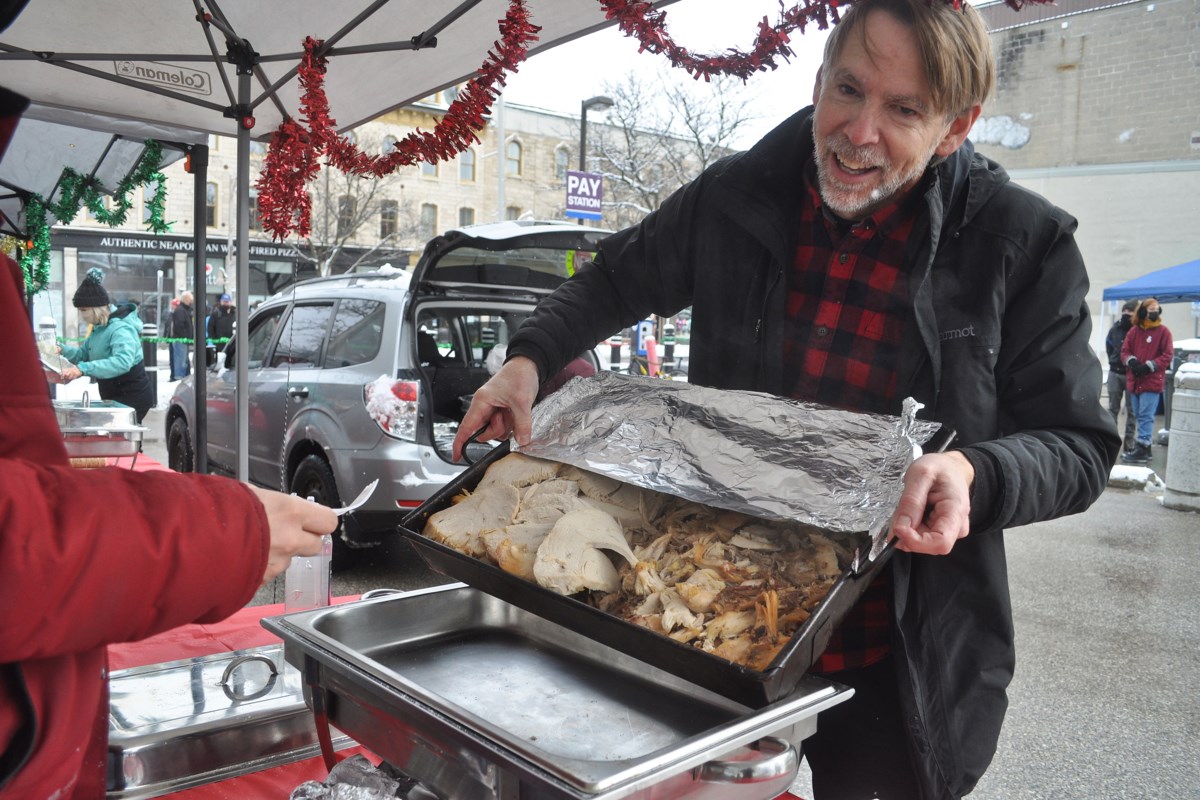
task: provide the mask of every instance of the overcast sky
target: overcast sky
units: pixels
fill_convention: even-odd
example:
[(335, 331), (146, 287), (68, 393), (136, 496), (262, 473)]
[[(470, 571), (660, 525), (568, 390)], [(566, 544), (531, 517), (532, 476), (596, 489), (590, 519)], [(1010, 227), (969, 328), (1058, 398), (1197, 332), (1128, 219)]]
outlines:
[[(581, 101), (603, 93), (604, 82), (619, 84), (625, 75), (634, 70), (654, 76), (660, 68), (672, 69), (665, 56), (638, 52), (638, 42), (614, 27), (542, 53), (527, 60), (508, 81), (504, 101), (578, 115)], [(758, 23), (765, 15), (773, 26), (778, 23), (779, 0), (682, 0), (666, 7), (668, 31), (677, 44), (699, 54), (716, 54), (733, 46), (747, 52), (753, 47)], [(810, 25), (804, 34), (793, 33), (790, 44), (797, 56), (774, 71), (757, 74), (748, 81), (745, 89), (756, 121), (746, 127), (736, 146), (747, 147), (790, 114), (811, 102), (812, 87), (827, 32)]]

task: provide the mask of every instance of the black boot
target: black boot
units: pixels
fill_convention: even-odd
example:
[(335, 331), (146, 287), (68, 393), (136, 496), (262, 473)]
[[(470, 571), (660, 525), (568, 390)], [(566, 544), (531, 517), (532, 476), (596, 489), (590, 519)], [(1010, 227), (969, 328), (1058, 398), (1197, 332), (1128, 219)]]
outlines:
[(1151, 460), (1151, 447), (1140, 442), (1136, 442), (1133, 451), (1123, 454), (1122, 460), (1131, 464), (1148, 464)]

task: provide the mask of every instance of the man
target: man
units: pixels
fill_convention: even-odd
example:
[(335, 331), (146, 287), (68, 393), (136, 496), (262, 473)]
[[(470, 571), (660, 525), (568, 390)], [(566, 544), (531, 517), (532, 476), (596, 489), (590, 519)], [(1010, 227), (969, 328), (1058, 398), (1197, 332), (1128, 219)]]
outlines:
[[(283, 572), (295, 555), (315, 555), (321, 548), (320, 534), (333, 532), (338, 521), (330, 509), (301, 499), (215, 476), (133, 471), (116, 467), (82, 470), (71, 467), (46, 387), (23, 296), (23, 278), (17, 263), (0, 252), (0, 335), (6, 343), (6, 379), (0, 386), (0, 576), (0, 758), (0, 796), (7, 798), (101, 798), (106, 788), (108, 705), (106, 644), (135, 641), (185, 623), (219, 621), (247, 604), (260, 584)], [(0, 86), (0, 158), (27, 101)]]
[(822, 713), (817, 734), (804, 742), (816, 798), (959, 798), (971, 791), (994, 755), (1015, 662), (1002, 528), (1083, 511), (1101, 494), (1120, 444), (1111, 417), (1094, 396), (1101, 368), (1088, 343), (1087, 278), (1068, 214), (1011, 183), (1000, 166), (975, 153), (966, 138), (995, 79), (990, 42), (977, 10), (922, 0), (864, 0), (852, 4), (829, 38), (810, 107), (791, 117), (750, 150), (715, 164), (638, 225), (601, 241), (597, 256), (544, 302), (510, 341), (506, 364), (475, 396), (454, 444), (456, 456), (468, 435), (486, 424), (485, 439), (513, 432), (518, 442), (529, 440), (529, 410), (540, 382), (585, 348), (651, 313), (667, 317), (691, 305), (690, 381), (714, 387), (759, 390), (861, 411), (897, 413), (909, 395), (924, 404), (923, 414), (957, 431), (957, 450), (923, 456), (910, 467), (890, 527), (899, 549), (816, 667), (856, 689), (855, 698)]
[(209, 317), (207, 325), (207, 338), (214, 343), (218, 351), (232, 338), (234, 330), (235, 310), (231, 296), (227, 293), (223, 293), (220, 297), (218, 306)]
[(1123, 448), (1125, 453), (1130, 453), (1134, 450), (1136, 435), (1136, 417), (1132, 405), (1132, 395), (1127, 392), (1127, 373), (1126, 366), (1121, 357), (1122, 347), (1127, 334), (1133, 325), (1133, 317), (1138, 305), (1137, 299), (1126, 300), (1122, 307), (1120, 319), (1113, 324), (1106, 337), (1106, 350), (1109, 366), (1109, 374), (1106, 382), (1109, 404), (1109, 410), (1113, 417), (1114, 422), (1118, 422), (1123, 397), (1125, 401), (1126, 421), (1123, 438)]
[(172, 312), (169, 319), (172, 357), (171, 366), (171, 381), (180, 380), (190, 375), (189, 349), (191, 349), (195, 334), (193, 303), (193, 293), (185, 290), (179, 297), (179, 302)]

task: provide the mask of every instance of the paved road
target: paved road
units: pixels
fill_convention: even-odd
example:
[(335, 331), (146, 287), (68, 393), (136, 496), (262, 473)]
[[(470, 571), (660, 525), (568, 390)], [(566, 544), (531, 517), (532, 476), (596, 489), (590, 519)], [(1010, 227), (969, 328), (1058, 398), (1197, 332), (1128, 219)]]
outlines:
[[(1200, 596), (1195, 577), (1200, 558), (1200, 514), (1166, 510), (1155, 492), (1110, 487), (1093, 507), (1082, 515), (1008, 531), (1007, 538), (1019, 664), (1010, 695), (1010, 709), (995, 763), (970, 798), (974, 800), (1194, 800), (1200, 796)], [(351, 569), (334, 573), (334, 594), (351, 594), (382, 587), (406, 589), (446, 582), (444, 578), (428, 571), (406, 545), (396, 540), (374, 550)], [(149, 414), (146, 452), (163, 462), (161, 410)], [(282, 599), (279, 586), (262, 589), (253, 603), (269, 603)], [(1153, 468), (1163, 477), (1168, 448), (1156, 447)], [(795, 791), (810, 798), (804, 772)]]

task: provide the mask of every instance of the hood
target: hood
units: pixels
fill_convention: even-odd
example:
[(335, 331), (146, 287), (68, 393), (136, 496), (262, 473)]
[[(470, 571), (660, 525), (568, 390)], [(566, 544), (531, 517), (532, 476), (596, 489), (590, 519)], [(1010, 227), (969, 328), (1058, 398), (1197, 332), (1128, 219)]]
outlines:
[(995, 194), (1010, 180), (1006, 171), (997, 163), (976, 152), (973, 143), (968, 139), (952, 154), (935, 168), (941, 197), (943, 226), (954, 232), (967, 225)]

